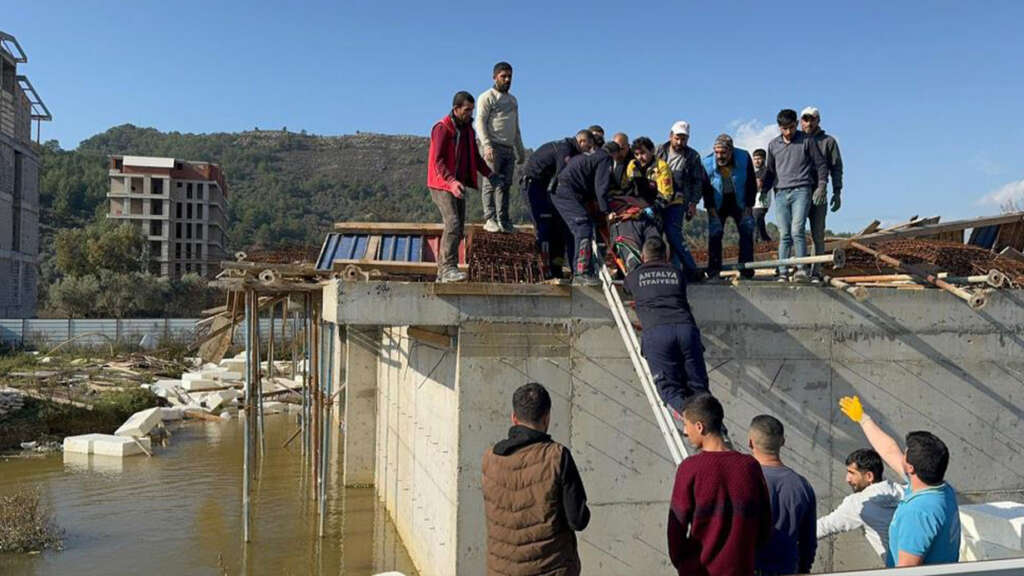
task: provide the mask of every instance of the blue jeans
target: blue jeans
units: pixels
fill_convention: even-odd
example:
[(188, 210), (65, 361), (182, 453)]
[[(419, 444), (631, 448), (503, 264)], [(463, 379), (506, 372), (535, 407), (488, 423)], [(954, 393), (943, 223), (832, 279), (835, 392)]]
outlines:
[[(780, 231), (779, 250), (779, 259), (807, 256), (806, 227), (806, 221), (811, 201), (812, 191), (810, 187), (795, 187), (791, 188), (776, 189), (775, 200), (777, 223)], [(787, 266), (779, 266), (779, 273), (783, 275), (787, 274)], [(806, 272), (807, 266), (801, 264), (800, 269)]]
[(665, 236), (670, 247), (673, 266), (687, 273), (688, 277), (697, 271), (696, 264), (687, 246), (683, 230), (686, 208), (686, 204), (674, 204), (665, 208), (663, 212), (663, 223)]

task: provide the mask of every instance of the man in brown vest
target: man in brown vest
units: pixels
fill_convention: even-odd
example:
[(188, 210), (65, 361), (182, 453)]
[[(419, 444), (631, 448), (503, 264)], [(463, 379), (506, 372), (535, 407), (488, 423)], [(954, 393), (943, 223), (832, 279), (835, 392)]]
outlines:
[(581, 570), (575, 532), (585, 529), (590, 519), (583, 483), (569, 449), (551, 439), (547, 432), (550, 420), (551, 399), (545, 388), (537, 383), (528, 383), (517, 389), (513, 396), (512, 426), (506, 439), (499, 442), (483, 456), (482, 488), (487, 522), (487, 574), (494, 576), (578, 576)]

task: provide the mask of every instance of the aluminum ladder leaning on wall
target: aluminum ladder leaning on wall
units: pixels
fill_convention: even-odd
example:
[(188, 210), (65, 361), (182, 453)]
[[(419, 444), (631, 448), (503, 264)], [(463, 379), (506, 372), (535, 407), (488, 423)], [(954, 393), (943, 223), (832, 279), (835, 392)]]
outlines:
[(668, 409), (661, 400), (654, 383), (653, 377), (646, 360), (642, 357), (639, 340), (611, 276), (595, 240), (592, 244), (593, 256), (599, 263), (599, 275), (608, 305), (611, 310), (621, 337), (628, 352), (635, 371), (640, 381), (674, 463), (678, 465), (688, 454), (678, 430)]

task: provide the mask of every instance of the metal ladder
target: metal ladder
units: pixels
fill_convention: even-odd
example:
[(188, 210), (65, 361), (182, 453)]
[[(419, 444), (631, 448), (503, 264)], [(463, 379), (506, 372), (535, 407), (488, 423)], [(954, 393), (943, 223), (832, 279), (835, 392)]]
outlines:
[(635, 371), (641, 383), (657, 423), (676, 466), (688, 455), (685, 446), (668, 409), (658, 395), (652, 374), (646, 361), (642, 356), (638, 338), (609, 271), (601, 257), (597, 242), (592, 240), (593, 257), (599, 261), (599, 276), (607, 303), (611, 310), (623, 342), (628, 352)]

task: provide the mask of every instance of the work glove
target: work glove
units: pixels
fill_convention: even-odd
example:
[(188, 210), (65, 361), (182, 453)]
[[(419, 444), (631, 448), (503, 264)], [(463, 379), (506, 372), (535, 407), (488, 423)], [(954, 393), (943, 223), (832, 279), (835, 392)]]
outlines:
[(860, 423), (864, 417), (864, 409), (858, 396), (855, 395), (851, 397), (842, 397), (839, 401), (840, 410), (851, 420), (856, 423)]
[(826, 188), (822, 186), (815, 190), (812, 200), (815, 206), (821, 206), (825, 204), (827, 200), (827, 192)]
[(836, 212), (840, 209), (841, 205), (841, 196), (839, 191), (833, 191), (831, 202), (831, 212)]

